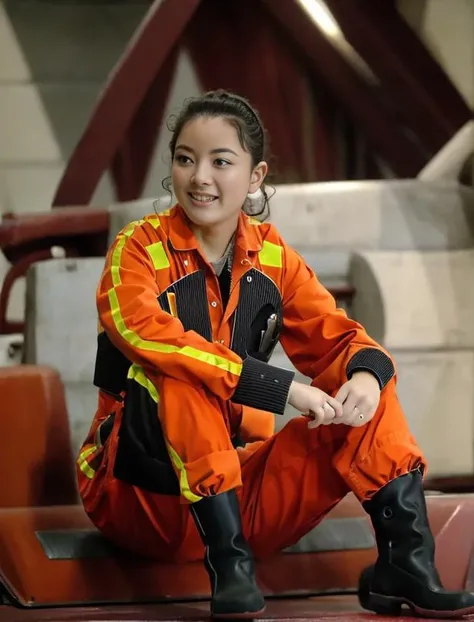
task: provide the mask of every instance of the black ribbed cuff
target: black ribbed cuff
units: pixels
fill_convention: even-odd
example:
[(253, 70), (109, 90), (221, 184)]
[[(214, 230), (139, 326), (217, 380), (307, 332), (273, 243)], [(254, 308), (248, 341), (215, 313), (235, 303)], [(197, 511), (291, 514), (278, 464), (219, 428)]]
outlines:
[(395, 374), (395, 369), (392, 360), (381, 350), (374, 348), (365, 348), (356, 353), (351, 359), (348, 364), (346, 371), (347, 378), (350, 379), (355, 372), (360, 371), (366, 371), (371, 373), (375, 376), (379, 383), (381, 391)]
[(243, 366), (239, 382), (231, 400), (238, 404), (282, 415), (284, 414), (290, 387), (295, 375), (293, 371), (276, 367), (248, 356), (243, 362)]

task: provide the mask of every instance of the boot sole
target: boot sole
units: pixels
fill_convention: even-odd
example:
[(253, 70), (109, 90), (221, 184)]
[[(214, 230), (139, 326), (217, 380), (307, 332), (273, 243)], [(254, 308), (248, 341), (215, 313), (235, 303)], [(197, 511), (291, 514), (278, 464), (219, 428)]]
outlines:
[(385, 615), (398, 616), (402, 614), (402, 605), (407, 605), (413, 613), (419, 617), (441, 619), (458, 619), (465, 616), (474, 614), (474, 606), (450, 611), (445, 611), (424, 609), (414, 604), (406, 598), (386, 596), (370, 592), (367, 599), (360, 603), (362, 607), (378, 614)]
[(252, 619), (263, 613), (266, 608), (265, 606), (259, 610), (255, 612), (231, 613), (224, 613), (220, 614), (211, 612), (211, 617), (214, 619), (228, 619), (226, 620), (232, 619), (237, 620), (246, 619), (244, 620)]

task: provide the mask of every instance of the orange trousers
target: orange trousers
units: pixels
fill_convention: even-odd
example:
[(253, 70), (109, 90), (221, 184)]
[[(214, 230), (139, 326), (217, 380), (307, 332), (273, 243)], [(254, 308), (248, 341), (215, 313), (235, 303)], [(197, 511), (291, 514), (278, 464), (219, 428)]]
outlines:
[[(232, 447), (221, 401), (200, 389), (171, 378), (164, 378), (159, 388), (160, 398), (159, 416), (168, 443), (184, 463), (190, 491), (200, 497), (238, 487), (244, 531), (256, 557), (266, 556), (296, 542), (311, 529), (351, 490), (361, 502), (367, 500), (389, 481), (421, 465), (425, 466), (422, 453), (411, 434), (396, 395), (394, 379), (384, 388), (376, 415), (367, 425), (357, 428), (341, 425), (330, 425), (308, 430), (306, 417), (296, 417), (272, 437), (240, 452)], [(152, 494), (113, 478), (113, 461), (117, 440), (118, 422), (103, 450), (101, 464), (93, 478), (89, 479), (79, 470), (79, 487), (85, 508), (94, 523), (105, 535), (124, 547), (158, 559), (181, 561), (202, 559), (203, 547), (186, 503), (180, 497)]]

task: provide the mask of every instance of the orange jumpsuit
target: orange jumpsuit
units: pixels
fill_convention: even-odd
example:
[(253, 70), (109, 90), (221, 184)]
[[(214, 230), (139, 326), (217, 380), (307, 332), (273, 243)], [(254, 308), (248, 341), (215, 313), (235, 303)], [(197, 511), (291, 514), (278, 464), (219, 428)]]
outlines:
[[(87, 513), (102, 533), (131, 550), (157, 558), (187, 560), (202, 558), (204, 548), (186, 504), (237, 487), (240, 498), (244, 533), (258, 558), (294, 543), (314, 526), (351, 490), (363, 502), (392, 479), (424, 463), (423, 455), (412, 436), (396, 396), (394, 367), (390, 356), (341, 310), (300, 256), (284, 242), (272, 224), (261, 224), (242, 213), (236, 235), (227, 305), (223, 301), (217, 275), (205, 259), (180, 207), (130, 224), (117, 237), (109, 251), (97, 291), (100, 327), (95, 382), (100, 389), (98, 409), (77, 461), (80, 493)], [(378, 379), (382, 389), (379, 407), (371, 422), (361, 427), (331, 425), (309, 430), (304, 416), (291, 420), (280, 432), (274, 433), (274, 415), (283, 414), (293, 373), (266, 363), (278, 339), (295, 367), (318, 387), (333, 395), (356, 369), (369, 369)], [(267, 352), (258, 350), (271, 314), (278, 319)]]

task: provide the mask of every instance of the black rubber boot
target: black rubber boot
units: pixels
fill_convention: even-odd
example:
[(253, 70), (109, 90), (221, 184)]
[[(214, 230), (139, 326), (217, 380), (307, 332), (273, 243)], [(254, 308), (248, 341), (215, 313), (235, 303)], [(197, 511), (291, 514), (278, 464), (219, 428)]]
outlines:
[(253, 558), (250, 548), (242, 533), (240, 508), (236, 492), (232, 490), (214, 496), (206, 497), (189, 507), (206, 548), (206, 553), (204, 563), (210, 579), (212, 595), (211, 614), (217, 618), (251, 618), (265, 610), (264, 598), (256, 583)]
[(457, 618), (474, 613), (474, 594), (467, 592), (452, 592), (444, 589), (434, 564), (435, 542), (429, 526), (421, 472), (417, 470), (397, 478), (381, 489), (370, 501), (363, 504), (365, 509), (371, 517), (375, 532), (379, 556), (377, 562), (362, 573), (359, 585), (359, 600), (362, 607), (380, 614), (399, 615), (404, 603), (418, 616), (430, 618)]

